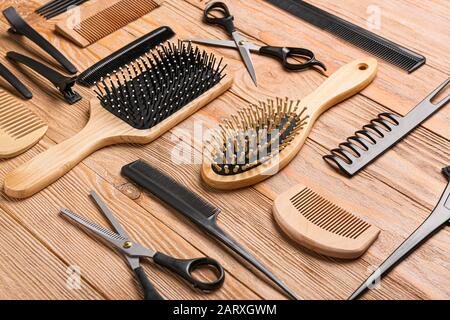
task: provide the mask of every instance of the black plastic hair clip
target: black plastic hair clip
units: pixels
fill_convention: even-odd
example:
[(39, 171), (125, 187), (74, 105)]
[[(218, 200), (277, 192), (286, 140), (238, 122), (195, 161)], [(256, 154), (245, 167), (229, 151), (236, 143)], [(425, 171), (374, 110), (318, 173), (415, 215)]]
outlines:
[(26, 99), (31, 99), (33, 96), (30, 90), (13, 74), (2, 64), (0, 62), (0, 76), (2, 77), (10, 84)]
[(47, 79), (54, 84), (57, 89), (62, 93), (65, 99), (69, 104), (73, 104), (77, 102), (82, 99), (80, 95), (72, 89), (76, 81), (77, 77), (67, 77), (63, 75), (41, 63), (31, 58), (15, 52), (8, 52), (6, 57), (12, 61), (23, 64), (29, 67)]
[(45, 39), (26, 22), (19, 14), (14, 7), (9, 7), (3, 11), (3, 14), (11, 26), (11, 28), (7, 31), (24, 36), (28, 38), (35, 43), (50, 55), (58, 62), (63, 66), (65, 70), (71, 74), (77, 74), (77, 68), (59, 51), (50, 43)]

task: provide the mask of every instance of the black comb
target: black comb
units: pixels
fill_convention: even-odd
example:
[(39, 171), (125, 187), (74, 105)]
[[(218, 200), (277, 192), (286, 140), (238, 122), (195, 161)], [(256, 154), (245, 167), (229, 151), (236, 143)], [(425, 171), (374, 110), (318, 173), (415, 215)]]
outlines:
[(357, 131), (354, 136), (349, 137), (346, 142), (340, 144), (338, 148), (331, 150), (331, 155), (324, 156), (323, 159), (332, 165), (337, 165), (341, 172), (346, 174), (352, 176), (369, 164), (402, 139), (418, 126), (443, 107), (450, 101), (450, 95), (433, 105), (432, 100), (450, 83), (450, 77), (404, 117), (397, 116), (391, 113), (382, 113), (369, 124), (364, 126), (362, 130)]
[(395, 43), (327, 12), (303, 1), (299, 0), (265, 0), (268, 2), (315, 26), (327, 31), (374, 55), (384, 60), (405, 70), (409, 73), (413, 72), (425, 63), (426, 59), (424, 56), (414, 52)]
[(155, 168), (151, 166), (142, 160), (139, 160), (122, 167), (121, 174), (153, 194), (161, 200), (170, 205), (186, 217), (213, 237), (241, 256), (269, 278), (287, 293), (290, 298), (297, 299), (294, 293), (287, 287), (250, 254), (220, 228), (217, 224), (217, 217), (221, 210), (207, 202), (196, 194)]
[(164, 26), (154, 30), (129, 44), (93, 65), (79, 75), (77, 83), (84, 86), (89, 87), (93, 85), (103, 77), (126, 64), (131, 62), (155, 47), (165, 42), (174, 36), (175, 34), (170, 27)]
[(35, 12), (42, 16), (46, 19), (50, 19), (59, 15), (65, 12), (72, 7), (81, 5), (82, 3), (89, 1), (87, 0), (53, 0), (35, 10)]
[(95, 84), (97, 89), (95, 91), (104, 108), (136, 129), (148, 129), (163, 121), (220, 82), (224, 76), (223, 71), (226, 66), (222, 66), (222, 59), (218, 62), (213, 54), (209, 54), (191, 46), (179, 42), (177, 46), (171, 42), (158, 47), (133, 62), (120, 68), (111, 75)]

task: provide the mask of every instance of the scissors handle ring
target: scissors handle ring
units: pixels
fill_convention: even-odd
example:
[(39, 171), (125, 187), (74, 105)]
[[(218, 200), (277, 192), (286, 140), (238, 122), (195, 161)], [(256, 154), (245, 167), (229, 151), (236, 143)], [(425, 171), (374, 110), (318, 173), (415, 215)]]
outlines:
[[(280, 47), (264, 46), (266, 47), (261, 47), (259, 52), (264, 55), (270, 56), (278, 59), (286, 69), (294, 71), (301, 70), (309, 68), (313, 66), (317, 66), (321, 68), (326, 72), (326, 66), (321, 62), (316, 59), (314, 53), (310, 50), (302, 48), (286, 47)], [(293, 63), (289, 62), (289, 58), (294, 58), (296, 57), (303, 58), (307, 58), (308, 60), (304, 62)]]
[[(165, 267), (175, 273), (195, 287), (203, 291), (214, 291), (220, 288), (223, 284), (225, 277), (225, 272), (221, 264), (212, 258), (207, 257), (192, 259), (177, 259), (158, 252), (153, 258), (154, 262), (159, 265)], [(210, 282), (203, 282), (197, 279), (193, 276), (193, 272), (202, 268), (211, 268), (215, 273), (217, 278)]]
[[(234, 25), (234, 18), (231, 14), (226, 4), (222, 2), (212, 2), (205, 7), (204, 14), (204, 21), (209, 24), (218, 25), (224, 28), (230, 36), (236, 29)], [(223, 16), (216, 18), (211, 15), (212, 11), (216, 11), (220, 12)]]

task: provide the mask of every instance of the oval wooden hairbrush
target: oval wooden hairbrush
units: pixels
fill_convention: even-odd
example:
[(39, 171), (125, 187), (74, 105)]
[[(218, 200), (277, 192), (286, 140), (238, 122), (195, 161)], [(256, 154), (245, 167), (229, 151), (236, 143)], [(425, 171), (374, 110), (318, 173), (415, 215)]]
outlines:
[(226, 91), (232, 85), (232, 78), (224, 75), (224, 68), (214, 56), (201, 51), (194, 47), (182, 45), (177, 46), (169, 43), (152, 51), (99, 83), (96, 91), (99, 99), (93, 99), (90, 104), (90, 120), (84, 129), (72, 138), (52, 147), (6, 175), (4, 182), (5, 193), (10, 197), (19, 198), (29, 197), (43, 189), (65, 174), (86, 157), (105, 146), (122, 143), (148, 144)]
[(253, 185), (270, 177), (286, 166), (296, 155), (300, 150), (319, 116), (328, 109), (362, 90), (372, 82), (377, 72), (377, 59), (367, 57), (352, 62), (343, 66), (327, 79), (312, 93), (302, 100), (297, 102), (279, 99), (260, 103), (241, 110), (221, 125), (218, 131), (207, 144), (201, 172), (203, 180), (209, 185), (218, 189), (235, 189)]

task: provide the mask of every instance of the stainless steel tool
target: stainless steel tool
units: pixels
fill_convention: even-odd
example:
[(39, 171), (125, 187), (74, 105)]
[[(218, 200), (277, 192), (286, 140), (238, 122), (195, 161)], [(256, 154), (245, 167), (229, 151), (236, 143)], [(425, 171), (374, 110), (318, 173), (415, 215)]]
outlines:
[(450, 82), (450, 77), (431, 93), (420, 103), (405, 116), (401, 117), (391, 113), (382, 113), (368, 124), (364, 126), (362, 130), (356, 131), (355, 135), (348, 138), (346, 142), (341, 143), (338, 148), (331, 150), (329, 154), (324, 156), (323, 159), (332, 166), (337, 166), (341, 173), (349, 176), (353, 176), (405, 137), (417, 127), (431, 116), (450, 102), (450, 95), (448, 95), (440, 101), (435, 103), (432, 102), (446, 87)]
[(443, 169), (442, 171), (448, 180), (448, 184), (437, 206), (426, 220), (417, 228), (415, 232), (400, 245), (379, 267), (351, 296), (349, 299), (351, 300), (355, 299), (378, 280), (382, 275), (386, 273), (410, 253), (421, 243), (435, 232), (446, 224), (450, 222), (450, 166)]

